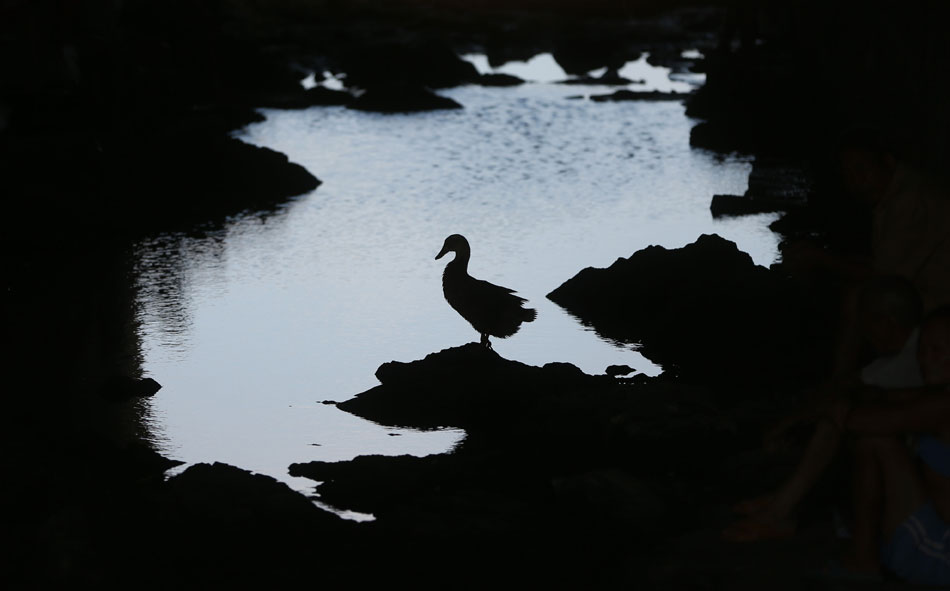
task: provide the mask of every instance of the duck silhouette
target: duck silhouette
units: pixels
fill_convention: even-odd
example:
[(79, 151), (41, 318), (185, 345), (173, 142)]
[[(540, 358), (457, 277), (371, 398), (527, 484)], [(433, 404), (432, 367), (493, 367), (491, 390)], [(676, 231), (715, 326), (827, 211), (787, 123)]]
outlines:
[(455, 252), (455, 258), (447, 264), (443, 276), (443, 294), (450, 306), (454, 309), (480, 333), (482, 346), (492, 349), (489, 336), (505, 338), (513, 335), (518, 331), (522, 322), (532, 322), (536, 317), (536, 310), (522, 307), (526, 300), (514, 294), (514, 290), (471, 277), (468, 273), (468, 264), (471, 254), (469, 243), (462, 235), (454, 234), (446, 238), (441, 250), (435, 258), (437, 260), (449, 252)]

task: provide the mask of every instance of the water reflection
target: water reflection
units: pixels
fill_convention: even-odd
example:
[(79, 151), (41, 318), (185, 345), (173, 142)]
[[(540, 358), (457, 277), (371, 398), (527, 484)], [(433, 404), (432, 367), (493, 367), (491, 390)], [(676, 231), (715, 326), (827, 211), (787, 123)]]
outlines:
[(572, 362), (588, 373), (601, 373), (609, 365), (628, 365), (650, 374), (661, 371), (629, 347), (603, 341), (544, 296), (585, 266), (605, 266), (653, 243), (677, 248), (713, 231), (735, 241), (761, 265), (775, 260), (777, 238), (764, 227), (775, 215), (713, 220), (708, 209), (712, 194), (745, 192), (750, 161), (689, 149), (689, 127), (682, 103), (595, 103), (565, 100), (577, 90), (559, 84), (530, 84), (511, 88), (461, 87), (443, 92), (466, 106), (462, 111), (385, 116), (337, 108), (266, 112), (267, 120), (239, 134), (246, 141), (282, 151), (325, 181), (318, 190), (270, 212), (244, 214), (198, 234), (162, 235), (139, 245), (138, 281), (145, 371), (165, 386), (151, 402), (152, 416), (171, 456), (188, 462), (222, 461), (274, 476), (304, 491), (285, 471), (291, 462), (346, 460), (365, 453), (422, 455), (450, 450), (465, 434), (455, 429), (426, 432), (384, 429), (321, 402), (343, 400), (378, 384), (373, 373), (382, 362), (418, 360), (429, 353), (475, 340), (471, 327), (443, 302), (441, 286), (442, 266), (431, 259), (448, 233), (463, 233), (474, 247), (472, 274), (495, 283), (515, 285), (539, 312), (537, 320), (494, 347), (502, 356), (535, 365), (556, 361)]
[[(645, 52), (636, 60), (628, 62), (618, 70), (619, 76), (631, 80), (629, 87), (634, 90), (688, 93), (704, 82), (706, 76), (699, 74), (682, 74), (671, 76), (671, 68), (648, 64), (649, 53)], [(467, 54), (462, 57), (474, 64), (480, 74), (499, 73), (514, 75), (527, 81), (539, 83), (553, 83), (565, 81), (570, 78), (550, 53), (544, 53), (535, 56), (529, 60), (508, 62), (496, 68), (491, 67), (485, 54)], [(606, 67), (588, 72), (591, 77), (601, 77), (606, 71)]]

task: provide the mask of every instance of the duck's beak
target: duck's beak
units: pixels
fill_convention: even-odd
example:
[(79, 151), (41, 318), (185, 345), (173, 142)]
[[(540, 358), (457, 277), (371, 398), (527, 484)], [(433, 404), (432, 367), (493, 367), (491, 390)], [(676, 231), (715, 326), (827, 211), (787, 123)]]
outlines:
[(450, 251), (449, 247), (443, 246), (442, 250), (439, 252), (435, 258), (435, 261), (439, 259)]

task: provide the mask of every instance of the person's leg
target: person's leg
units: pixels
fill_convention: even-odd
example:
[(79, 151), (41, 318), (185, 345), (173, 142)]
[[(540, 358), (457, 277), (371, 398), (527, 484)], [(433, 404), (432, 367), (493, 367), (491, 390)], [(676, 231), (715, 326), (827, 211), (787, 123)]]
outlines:
[(842, 561), (845, 567), (854, 571), (877, 571), (879, 567), (879, 548), (881, 520), (883, 509), (884, 493), (881, 467), (878, 456), (878, 448), (876, 438), (866, 438), (862, 437), (855, 440), (852, 447), (854, 457), (853, 476), (853, 489), (854, 517), (850, 551), (844, 556)]
[(919, 469), (907, 446), (903, 440), (896, 437), (879, 437), (873, 439), (881, 471), (884, 495), (883, 522), (882, 520), (883, 535), (890, 536), (906, 518), (928, 501)]
[(773, 493), (764, 498), (747, 503), (753, 510), (749, 512), (749, 518), (732, 524), (723, 531), (723, 538), (734, 541), (747, 541), (792, 534), (796, 528), (792, 514), (804, 496), (814, 485), (822, 473), (834, 458), (840, 445), (841, 433), (838, 427), (829, 419), (824, 419), (817, 422), (814, 432), (793, 474)]
[[(856, 460), (855, 519), (851, 551), (845, 560), (848, 567), (857, 570), (867, 570), (875, 567), (879, 562), (879, 549), (882, 541), (895, 539), (894, 534), (907, 518), (924, 506), (928, 500), (917, 465), (904, 441), (896, 436), (861, 437), (855, 443)], [(913, 565), (897, 565), (890, 563), (890, 569), (906, 567), (913, 569)], [(904, 553), (907, 548), (898, 548), (899, 552)], [(891, 551), (892, 559), (898, 555)]]
[(802, 457), (793, 474), (774, 492), (771, 510), (775, 515), (781, 518), (788, 518), (836, 455), (841, 441), (841, 433), (838, 427), (829, 419), (822, 419), (816, 423), (815, 430), (807, 445)]

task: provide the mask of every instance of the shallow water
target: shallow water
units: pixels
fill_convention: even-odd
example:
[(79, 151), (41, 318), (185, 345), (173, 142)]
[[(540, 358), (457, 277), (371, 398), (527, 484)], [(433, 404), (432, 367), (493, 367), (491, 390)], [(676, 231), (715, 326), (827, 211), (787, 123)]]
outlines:
[[(715, 221), (708, 211), (712, 194), (745, 192), (750, 162), (689, 148), (690, 121), (679, 102), (596, 103), (565, 98), (579, 93), (579, 87), (537, 82), (512, 88), (463, 87), (442, 92), (466, 106), (463, 110), (406, 115), (376, 115), (336, 107), (291, 111), (264, 110), (267, 120), (236, 134), (245, 141), (279, 150), (321, 178), (323, 186), (270, 212), (236, 216), (219, 229), (159, 236), (138, 245), (139, 310), (145, 371), (164, 386), (150, 402), (149, 420), (155, 441), (169, 456), (189, 462), (222, 461), (275, 477), (304, 492), (314, 483), (286, 475), (290, 462), (346, 460), (362, 454), (426, 454), (447, 451), (465, 436), (456, 428), (426, 432), (378, 427), (320, 402), (344, 400), (376, 385), (375, 368), (389, 360), (412, 361), (432, 352), (478, 339), (478, 334), (441, 299), (441, 274), (446, 260), (433, 261), (447, 235), (462, 232), (472, 244), (471, 274), (518, 290), (538, 312), (538, 319), (510, 339), (493, 341), (500, 355), (537, 366), (552, 361), (568, 361), (593, 374), (620, 362), (654, 375), (661, 370), (629, 348), (604, 341), (546, 299), (545, 295), (586, 266), (605, 266), (653, 243), (677, 248), (713, 231), (736, 242), (760, 264), (769, 264), (776, 256), (777, 238), (766, 227), (774, 215)], [(616, 88), (582, 87), (582, 94), (612, 92)]]

